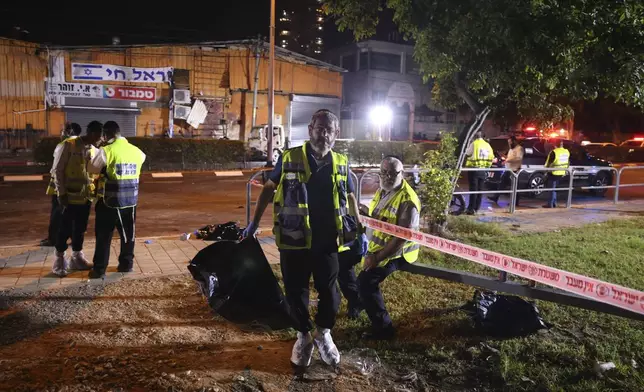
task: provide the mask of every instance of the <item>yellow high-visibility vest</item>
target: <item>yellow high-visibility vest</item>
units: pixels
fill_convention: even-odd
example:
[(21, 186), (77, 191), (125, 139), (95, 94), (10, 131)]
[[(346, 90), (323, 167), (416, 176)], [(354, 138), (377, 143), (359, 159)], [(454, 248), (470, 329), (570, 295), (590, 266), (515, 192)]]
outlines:
[[(302, 146), (286, 150), (282, 156), (282, 170), (280, 180), (275, 193), (273, 214), (275, 242), (279, 249), (311, 249), (312, 235), (310, 224), (308, 198), (305, 184), (310, 180), (311, 172), (307, 157), (308, 141)], [(348, 224), (353, 220), (348, 218), (347, 195), (348, 173), (348, 156), (331, 151), (332, 161), (333, 200), (337, 233), (338, 248), (340, 249), (349, 242), (354, 240), (356, 235), (356, 228)]]
[(473, 151), (472, 156), (468, 157), (466, 163), (466, 167), (479, 168), (487, 168), (491, 167), (494, 158), (494, 154), (493, 150), (489, 144), (485, 140), (481, 139), (477, 139), (472, 143)]
[[(558, 147), (553, 150), (554, 158), (553, 162), (546, 162), (546, 167), (566, 169), (569, 167), (570, 152), (566, 149), (562, 147)], [(552, 172), (552, 175), (563, 176), (567, 173), (566, 170), (557, 170)], [(548, 159), (551, 158), (549, 154)]]
[[(421, 203), (416, 193), (404, 179), (402, 185), (385, 205), (379, 206), (382, 190), (377, 191), (370, 205), (369, 213), (372, 218), (396, 225), (398, 211), (401, 205), (406, 202), (412, 202), (420, 213)], [(415, 262), (418, 258), (420, 246), (418, 243), (411, 241), (406, 241), (402, 248), (398, 250), (395, 254), (381, 261), (381, 265), (385, 265), (391, 260), (402, 257), (409, 263)], [(369, 237), (368, 253), (372, 254), (377, 252), (384, 248), (388, 242), (392, 240), (394, 236), (374, 229), (370, 239)], [(416, 226), (411, 229), (418, 229)]]

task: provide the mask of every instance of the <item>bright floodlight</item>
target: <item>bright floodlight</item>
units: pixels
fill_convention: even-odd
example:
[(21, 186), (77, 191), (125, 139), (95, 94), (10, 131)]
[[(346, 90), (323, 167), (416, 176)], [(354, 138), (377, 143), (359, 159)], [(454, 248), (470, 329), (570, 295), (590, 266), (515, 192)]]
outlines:
[(377, 125), (387, 124), (391, 122), (393, 114), (390, 108), (386, 106), (382, 105), (380, 106), (376, 106), (372, 108), (369, 115), (371, 122)]

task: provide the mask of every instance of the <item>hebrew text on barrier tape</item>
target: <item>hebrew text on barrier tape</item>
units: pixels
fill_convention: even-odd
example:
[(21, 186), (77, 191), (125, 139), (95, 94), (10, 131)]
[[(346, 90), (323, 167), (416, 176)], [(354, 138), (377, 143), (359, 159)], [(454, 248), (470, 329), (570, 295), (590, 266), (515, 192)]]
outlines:
[(422, 245), (438, 251), (460, 257), (499, 270), (585, 297), (632, 311), (637, 313), (644, 314), (644, 292), (636, 290), (547, 266), (464, 244), (366, 217), (361, 215), (362, 223), (371, 228), (397, 237), (416, 242)]

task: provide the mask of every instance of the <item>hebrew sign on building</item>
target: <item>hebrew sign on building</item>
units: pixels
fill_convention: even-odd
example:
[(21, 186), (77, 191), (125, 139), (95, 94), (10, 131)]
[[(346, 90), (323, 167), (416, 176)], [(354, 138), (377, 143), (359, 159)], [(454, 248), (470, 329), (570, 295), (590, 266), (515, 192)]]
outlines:
[(72, 80), (79, 81), (121, 81), (145, 83), (169, 83), (172, 77), (173, 67), (153, 68), (132, 67), (104, 64), (72, 63), (71, 71), (72, 75)]
[(153, 102), (156, 102), (156, 88), (144, 87), (114, 86), (109, 86), (98, 84), (68, 83), (58, 83), (54, 82), (49, 84), (47, 91), (50, 104), (59, 105), (64, 104), (64, 98), (69, 97), (107, 99)]

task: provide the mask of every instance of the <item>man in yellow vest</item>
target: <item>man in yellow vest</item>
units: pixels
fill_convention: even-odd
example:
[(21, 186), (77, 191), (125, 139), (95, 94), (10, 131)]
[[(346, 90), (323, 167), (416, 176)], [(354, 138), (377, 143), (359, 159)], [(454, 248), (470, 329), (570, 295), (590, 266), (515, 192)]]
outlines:
[[(484, 140), (481, 132), (478, 132), (475, 139), (466, 151), (467, 160), (466, 165), (467, 168), (487, 168), (491, 167), (494, 157), (493, 150), (488, 142)], [(484, 185), (487, 172), (483, 171), (473, 171), (468, 173), (469, 190), (473, 192), (484, 190)], [(482, 194), (470, 194), (466, 214), (473, 215), (480, 209), (482, 198)]]
[[(53, 273), (58, 276), (66, 276), (69, 269), (84, 270), (91, 268), (83, 252), (84, 237), (88, 222), (92, 200), (92, 180), (87, 172), (87, 164), (95, 154), (97, 150), (94, 146), (102, 136), (102, 123), (93, 120), (87, 127), (87, 133), (83, 136), (66, 139), (63, 143), (56, 163), (53, 177), (59, 205), (62, 210), (62, 218), (55, 245), (56, 255), (52, 269)], [(72, 243), (72, 253), (71, 262), (68, 262), (65, 254), (68, 247), (67, 240), (71, 237)]]
[[(562, 139), (558, 142), (558, 147), (552, 150), (548, 155), (545, 166), (548, 168), (555, 168), (562, 169), (549, 172), (548, 175), (547, 187), (554, 189), (556, 188), (561, 180), (567, 173), (566, 169), (569, 167), (570, 152), (564, 147), (564, 140)], [(556, 190), (553, 190), (548, 204), (544, 205), (544, 208), (557, 208), (557, 194)]]
[[(280, 261), (287, 301), (290, 307), (298, 337), (292, 351), (291, 362), (298, 368), (310, 366), (314, 345), (318, 349), (321, 358), (327, 365), (336, 366), (340, 363), (340, 354), (331, 336), (331, 330), (334, 326), (340, 301), (337, 285), (338, 267), (338, 250), (351, 241), (365, 239), (358, 235), (359, 217), (357, 201), (354, 195), (354, 186), (349, 175), (349, 165), (347, 156), (331, 151), (340, 130), (338, 116), (327, 110), (320, 110), (313, 114), (309, 127), (310, 140), (302, 146), (286, 150), (279, 160), (264, 186), (258, 200), (254, 218), (244, 232), (244, 237), (254, 235), (266, 207), (273, 200), (274, 233), (276, 244), (280, 251)], [(313, 336), (310, 332), (313, 328), (309, 313), (309, 282), (312, 275), (319, 298), (318, 309), (315, 319), (317, 330)]]
[(102, 173), (97, 187), (96, 222), (96, 247), (93, 261), (94, 265), (89, 275), (90, 279), (104, 278), (109, 259), (111, 243), (115, 226), (119, 233), (121, 241), (121, 250), (119, 254), (117, 272), (131, 272), (133, 267), (135, 236), (136, 207), (138, 202), (139, 180), (142, 165), (146, 157), (140, 149), (129, 143), (127, 139), (121, 136), (118, 124), (113, 121), (109, 121), (104, 124), (104, 134), (107, 141), (90, 163), (89, 170), (93, 173)]
[[(369, 240), (367, 253), (363, 262), (363, 270), (358, 277), (358, 283), (361, 299), (371, 323), (371, 330), (362, 335), (365, 339), (386, 340), (394, 337), (395, 331), (390, 317), (386, 309), (380, 288), (380, 284), (391, 274), (398, 270), (405, 270), (407, 266), (417, 260), (419, 253), (419, 244), (409, 241), (369, 228), (366, 233)], [(416, 193), (404, 178), (403, 165), (401, 161), (393, 157), (388, 157), (382, 161), (380, 169), (380, 188), (376, 193), (369, 207), (369, 214), (372, 218), (403, 227), (418, 230), (419, 226), (420, 201)]]
[(62, 209), (58, 203), (58, 198), (54, 181), (55, 175), (55, 169), (59, 159), (64, 143), (67, 138), (76, 138), (82, 133), (82, 129), (78, 123), (67, 123), (65, 129), (60, 133), (61, 141), (56, 147), (53, 154), (54, 159), (50, 173), (50, 180), (46, 190), (46, 194), (51, 197), (51, 205), (50, 218), (48, 230), (48, 237), (40, 241), (40, 246), (55, 246), (60, 225), (62, 218)]

